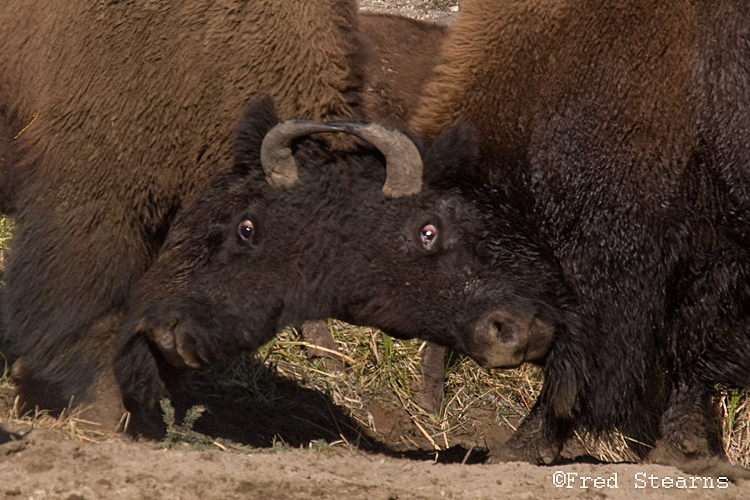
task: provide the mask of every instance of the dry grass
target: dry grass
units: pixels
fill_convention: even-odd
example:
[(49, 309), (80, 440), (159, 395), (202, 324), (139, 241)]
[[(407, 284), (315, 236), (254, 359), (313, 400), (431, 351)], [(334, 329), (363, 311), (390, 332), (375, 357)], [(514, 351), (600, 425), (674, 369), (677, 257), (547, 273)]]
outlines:
[(13, 222), (11, 218), (0, 215), (0, 277), (4, 269), (4, 251), (7, 247), (11, 237)]
[(748, 391), (728, 391), (721, 394), (719, 401), (719, 408), (723, 423), (724, 437), (723, 435), (724, 448), (731, 462), (750, 468), (750, 406), (748, 400)]
[(380, 432), (368, 410), (369, 402), (379, 397), (395, 403), (409, 417), (420, 434), (424, 436), (436, 450), (443, 450), (452, 446), (451, 436), (471, 432), (466, 428), (475, 424), (467, 419), (467, 412), (483, 412), (496, 422), (516, 421), (526, 413), (539, 387), (538, 378), (531, 367), (513, 372), (493, 374), (477, 368), (475, 364), (461, 356), (456, 356), (448, 360), (444, 405), (433, 415), (427, 413), (416, 403), (410, 383), (419, 371), (419, 357), (424, 345), (418, 341), (397, 341), (374, 329), (353, 327), (336, 321), (330, 321), (330, 328), (343, 355), (350, 361), (345, 373), (328, 373), (320, 360), (308, 360), (302, 343), (297, 341), (298, 335), (290, 330), (284, 332), (275, 341), (264, 348), (269, 363), (273, 364), (277, 372), (305, 386), (331, 395), (334, 403), (351, 411), (354, 418), (376, 434)]
[[(286, 330), (273, 342), (264, 347), (260, 355), (280, 373), (304, 386), (329, 394), (337, 405), (348, 409), (359, 423), (377, 433), (372, 416), (367, 413), (368, 403), (374, 396), (398, 402), (401, 409), (409, 415), (414, 426), (436, 450), (445, 450), (471, 433), (476, 433), (474, 418), (482, 418), (481, 426), (486, 429), (496, 426), (513, 426), (527, 415), (543, 383), (542, 371), (528, 365), (515, 370), (484, 371), (466, 357), (454, 354), (447, 362), (447, 376), (443, 407), (434, 415), (428, 414), (416, 404), (410, 381), (419, 370), (419, 357), (424, 344), (418, 341), (397, 341), (376, 330), (355, 327), (331, 320), (329, 326), (342, 354), (350, 362), (344, 374), (327, 372), (320, 360), (308, 360), (298, 336), (293, 330)], [(731, 462), (750, 467), (750, 408), (747, 391), (722, 392), (718, 404), (723, 421), (725, 450)], [(615, 462), (636, 460), (627, 445), (629, 438), (617, 431), (596, 440), (590, 436), (577, 434), (577, 446), (596, 459)]]
[[(6, 415), (0, 415), (0, 424), (7, 422), (17, 432), (21, 431), (25, 434), (35, 429), (43, 429), (58, 432), (72, 439), (91, 442), (103, 439), (112, 434), (102, 430), (99, 424), (85, 418), (86, 410), (75, 406), (71, 403), (56, 416), (46, 411), (37, 410), (22, 413), (19, 411), (18, 398), (15, 398), (14, 403)], [(10, 382), (6, 380), (0, 387), (8, 392)]]
[[(378, 398), (394, 402), (409, 417), (414, 429), (401, 438), (404, 448), (425, 446), (424, 442), (416, 443), (407, 434), (422, 436), (437, 451), (444, 451), (457, 443), (467, 447), (466, 438), (474, 434), (478, 446), (484, 446), (482, 435), (484, 431), (507, 426), (513, 429), (527, 415), (539, 392), (543, 378), (540, 370), (529, 365), (518, 369), (489, 371), (481, 369), (471, 359), (452, 353), (447, 361), (447, 375), (443, 405), (435, 414), (426, 413), (416, 402), (410, 383), (420, 370), (419, 362), (424, 343), (417, 341), (398, 341), (374, 329), (358, 328), (335, 321), (329, 321), (329, 327), (343, 355), (351, 361), (344, 374), (326, 372), (321, 360), (307, 360), (303, 342), (299, 342), (297, 333), (288, 329), (260, 352), (280, 374), (296, 381), (302, 385), (331, 395), (336, 404), (347, 409), (359, 424), (370, 429), (374, 435), (379, 435), (381, 430), (368, 410), (371, 401)], [(602, 460), (623, 461), (635, 459), (627, 447), (625, 438), (614, 432), (607, 440), (594, 440), (586, 436), (578, 436), (579, 444), (591, 455)], [(381, 435), (382, 440), (387, 441), (389, 437)]]

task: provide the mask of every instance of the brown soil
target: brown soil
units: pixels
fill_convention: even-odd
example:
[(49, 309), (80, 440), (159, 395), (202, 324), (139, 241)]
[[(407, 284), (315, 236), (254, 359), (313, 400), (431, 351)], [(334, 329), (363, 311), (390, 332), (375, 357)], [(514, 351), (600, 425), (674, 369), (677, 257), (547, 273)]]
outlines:
[[(251, 399), (226, 388), (203, 394), (191, 393), (208, 407), (194, 428), (211, 436), (195, 444), (177, 443), (172, 449), (162, 449), (152, 441), (127, 439), (110, 432), (88, 432), (94, 439), (81, 439), (84, 415), (68, 420), (53, 430), (43, 420), (35, 426), (9, 418), (13, 400), (10, 387), (0, 388), (0, 498), (77, 500), (110, 499), (177, 499), (181, 500), (228, 499), (358, 499), (381, 500), (434, 499), (650, 498), (655, 499), (680, 498), (733, 499), (750, 498), (750, 482), (730, 483), (655, 465), (574, 463), (545, 467), (521, 463), (485, 464), (487, 447), (508, 437), (508, 427), (487, 427), (482, 408), (466, 413), (467, 425), (461, 434), (453, 434), (450, 448), (437, 452), (392, 397), (383, 393), (362, 396), (360, 411), (340, 408), (322, 394), (281, 379), (270, 380), (275, 396)], [(366, 417), (369, 425), (359, 424)]]
[[(173, 499), (188, 500), (249, 498), (290, 500), (315, 499), (449, 499), (624, 498), (678, 498), (737, 499), (750, 497), (750, 483), (725, 484), (713, 479), (697, 479), (669, 467), (617, 464), (577, 464), (551, 467), (539, 467), (521, 463), (490, 465), (442, 464), (427, 460), (414, 460), (364, 452), (351, 448), (330, 447), (323, 451), (302, 448), (271, 452), (258, 451), (244, 454), (214, 450), (204, 451), (158, 450), (151, 444), (113, 439), (92, 443), (71, 440), (57, 432), (34, 430), (19, 442), (10, 441), (0, 447), (0, 497), (30, 499), (90, 500), (95, 499)], [(555, 486), (564, 473), (570, 481), (571, 488)]]

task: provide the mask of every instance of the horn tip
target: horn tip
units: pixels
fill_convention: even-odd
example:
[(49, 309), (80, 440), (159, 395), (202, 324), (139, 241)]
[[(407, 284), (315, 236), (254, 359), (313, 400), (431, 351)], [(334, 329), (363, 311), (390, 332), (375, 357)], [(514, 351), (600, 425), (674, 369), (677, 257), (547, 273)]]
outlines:
[(418, 194), (421, 190), (421, 185), (416, 187), (414, 182), (410, 185), (407, 183), (395, 184), (397, 183), (386, 182), (382, 189), (382, 191), (387, 198), (396, 198)]

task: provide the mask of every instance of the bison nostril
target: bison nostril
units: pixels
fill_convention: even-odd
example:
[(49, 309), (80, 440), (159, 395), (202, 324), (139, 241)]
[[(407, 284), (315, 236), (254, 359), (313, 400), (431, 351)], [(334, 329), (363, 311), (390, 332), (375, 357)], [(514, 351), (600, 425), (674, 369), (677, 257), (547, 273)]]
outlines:
[(506, 322), (500, 322), (496, 321), (492, 323), (492, 327), (498, 340), (505, 344), (513, 344), (517, 343), (518, 339), (518, 328), (514, 324)]

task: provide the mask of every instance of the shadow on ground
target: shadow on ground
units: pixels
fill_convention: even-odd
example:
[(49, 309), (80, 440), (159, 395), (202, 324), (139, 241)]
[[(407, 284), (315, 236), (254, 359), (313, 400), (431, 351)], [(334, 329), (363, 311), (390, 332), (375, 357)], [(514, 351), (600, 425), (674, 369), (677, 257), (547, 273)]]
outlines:
[[(366, 452), (383, 454), (391, 457), (435, 461), (442, 463), (480, 463), (486, 460), (487, 451), (473, 446), (456, 445), (438, 453), (428, 444), (422, 450), (415, 446), (411, 449), (396, 448), (381, 437), (393, 435), (392, 428), (376, 428), (376, 432), (356, 420), (347, 410), (336, 405), (329, 396), (316, 390), (304, 388), (294, 381), (280, 376), (256, 358), (248, 357), (242, 360), (243, 367), (233, 373), (226, 373), (219, 369), (191, 373), (184, 383), (183, 388), (172, 400), (178, 423), (182, 421), (187, 410), (197, 404), (206, 408), (192, 429), (209, 436), (257, 448), (270, 448), (281, 443), (292, 448), (309, 447), (314, 442), (343, 443)], [(404, 424), (411, 419), (409, 415), (402, 411), (392, 418)], [(365, 406), (381, 408), (387, 403), (383, 401), (366, 401)], [(237, 372), (249, 375), (247, 384), (238, 377)]]

